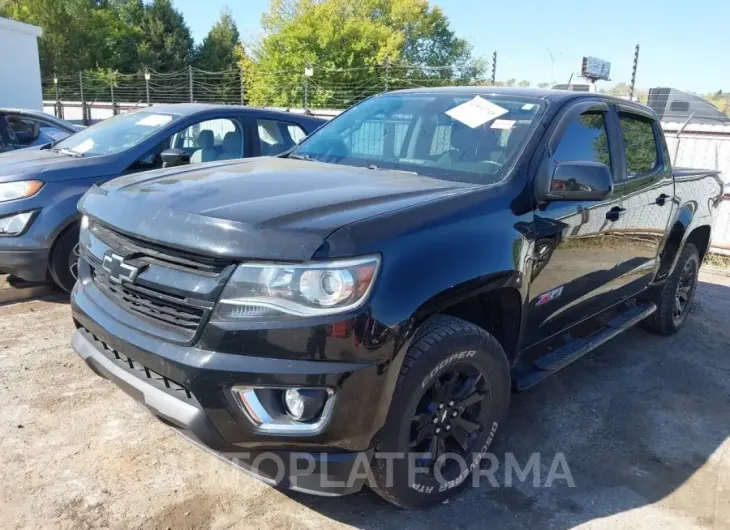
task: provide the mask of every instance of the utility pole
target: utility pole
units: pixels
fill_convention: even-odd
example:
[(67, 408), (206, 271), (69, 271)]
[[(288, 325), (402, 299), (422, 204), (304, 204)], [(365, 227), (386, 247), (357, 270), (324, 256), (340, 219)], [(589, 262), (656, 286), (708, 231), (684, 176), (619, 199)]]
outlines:
[(554, 57), (550, 49), (546, 49), (549, 55), (551, 63), (550, 74), (550, 86), (552, 87), (554, 84), (554, 64), (555, 62)]
[(640, 48), (639, 44), (637, 44), (635, 50), (633, 65), (632, 75), (630, 89), (630, 100), (633, 99), (635, 87), (636, 74), (637, 72), (639, 54)]
[(495, 85), (496, 81), (496, 77), (497, 57), (497, 51), (494, 51), (493, 55), (492, 70), (492, 76), (491, 81), (492, 85)]
[(193, 77), (193, 69), (191, 65), (189, 65), (189, 82), (190, 102), (192, 103), (194, 102), (194, 98)]

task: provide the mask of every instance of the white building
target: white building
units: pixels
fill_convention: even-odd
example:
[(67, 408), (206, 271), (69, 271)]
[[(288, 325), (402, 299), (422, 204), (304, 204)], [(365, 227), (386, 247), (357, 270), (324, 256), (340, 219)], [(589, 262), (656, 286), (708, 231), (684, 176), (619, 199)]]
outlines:
[(42, 34), (42, 28), (4, 18), (0, 18), (0, 107), (10, 107), (43, 110), (42, 93), (38, 46), (38, 39)]

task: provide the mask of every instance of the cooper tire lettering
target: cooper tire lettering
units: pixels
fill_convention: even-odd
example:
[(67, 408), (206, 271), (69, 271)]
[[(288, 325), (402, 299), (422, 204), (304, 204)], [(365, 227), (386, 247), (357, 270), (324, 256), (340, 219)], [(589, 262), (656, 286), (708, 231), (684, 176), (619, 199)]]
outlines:
[(439, 364), (435, 366), (426, 378), (425, 378), (421, 384), (422, 389), (435, 377), (437, 373), (445, 368), (449, 364), (454, 360), (468, 358), (472, 357), (476, 354), (476, 350), (469, 350), (456, 353), (449, 356), (442, 360)]

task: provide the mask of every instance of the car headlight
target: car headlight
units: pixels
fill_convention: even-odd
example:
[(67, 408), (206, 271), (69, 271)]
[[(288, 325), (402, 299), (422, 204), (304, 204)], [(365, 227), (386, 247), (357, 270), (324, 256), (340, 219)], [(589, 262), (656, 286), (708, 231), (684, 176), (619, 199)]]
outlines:
[(369, 256), (360, 258), (329, 262), (300, 264), (242, 264), (237, 267), (223, 291), (212, 319), (227, 321), (256, 320), (263, 318), (274, 318), (279, 319), (321, 316), (347, 312), (362, 306), (374, 283), (380, 263), (380, 256)]
[(35, 211), (31, 211), (0, 218), (0, 236), (15, 236), (23, 233), (36, 212)]
[(24, 198), (28, 198), (36, 194), (43, 186), (43, 182), (35, 180), (29, 180), (27, 181), (21, 181), (0, 183), (0, 202), (4, 202)]

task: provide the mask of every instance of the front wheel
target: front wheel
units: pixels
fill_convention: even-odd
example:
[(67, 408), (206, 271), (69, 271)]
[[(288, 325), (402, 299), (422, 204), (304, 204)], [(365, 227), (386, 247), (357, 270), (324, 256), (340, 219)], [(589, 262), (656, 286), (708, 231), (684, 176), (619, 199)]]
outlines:
[(409, 349), (400, 374), (386, 422), (378, 440), (373, 468), (375, 481), (374, 490), (385, 499), (403, 508), (421, 508), (438, 503), (454, 494), (464, 486), (486, 452), (507, 410), (510, 396), (510, 374), (507, 360), (501, 345), (482, 328), (463, 320), (447, 316), (437, 316), (426, 323)]
[(691, 309), (697, 285), (700, 265), (699, 252), (693, 243), (687, 243), (684, 247), (672, 274), (667, 280), (661, 292), (656, 311), (644, 321), (644, 327), (653, 332), (665, 335), (670, 335), (676, 333), (685, 321)]
[(55, 243), (52, 249), (49, 268), (51, 276), (55, 283), (65, 291), (70, 293), (78, 278), (79, 242), (79, 230), (77, 226), (72, 226), (64, 231), (59, 237)]

